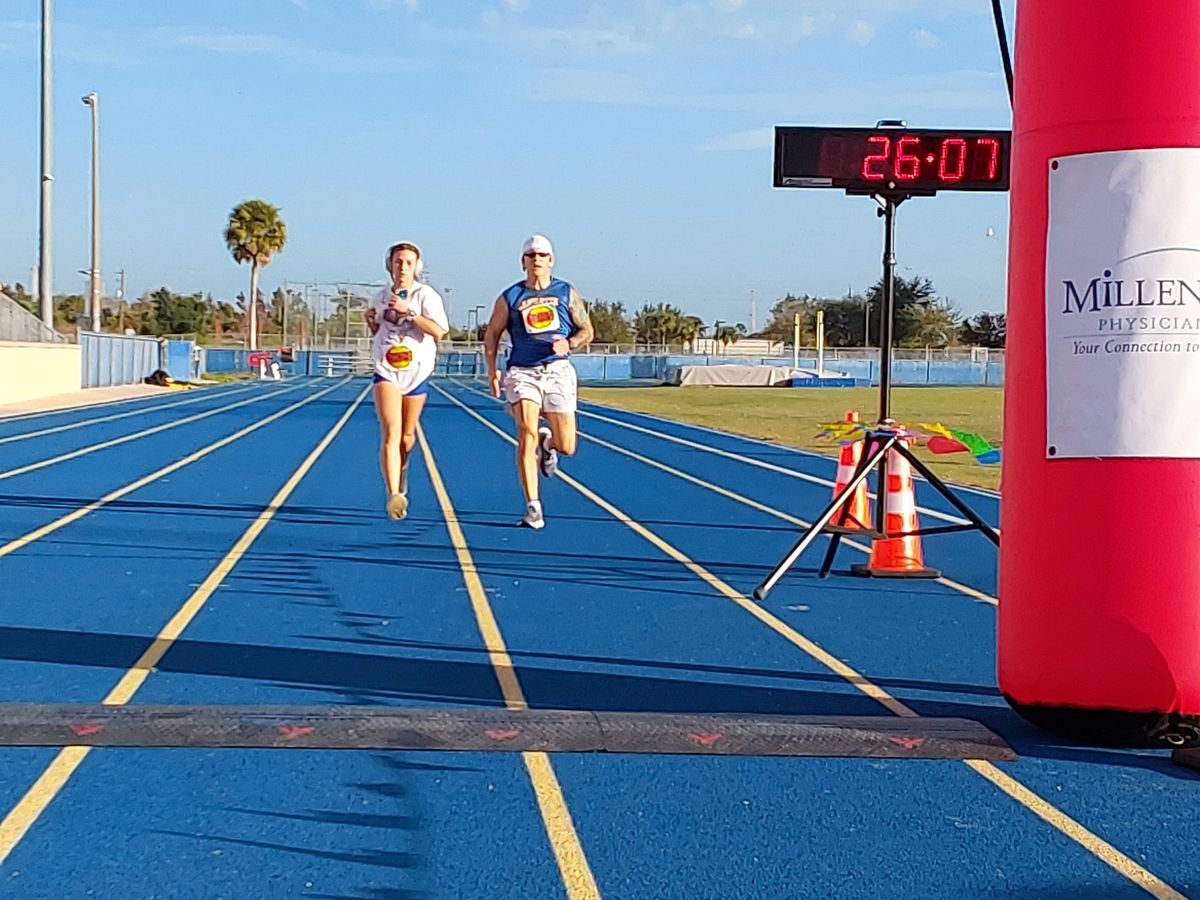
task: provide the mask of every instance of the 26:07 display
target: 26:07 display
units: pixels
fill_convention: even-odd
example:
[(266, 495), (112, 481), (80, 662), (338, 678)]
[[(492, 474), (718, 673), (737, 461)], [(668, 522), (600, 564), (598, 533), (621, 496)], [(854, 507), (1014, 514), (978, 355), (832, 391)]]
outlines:
[(934, 180), (943, 184), (954, 184), (964, 181), (996, 181), (1000, 171), (1001, 143), (996, 137), (976, 137), (972, 138), (950, 137), (929, 139), (919, 135), (907, 134), (895, 138), (885, 134), (873, 134), (866, 139), (871, 151), (862, 156), (859, 174), (865, 181), (881, 182), (888, 180), (910, 182)]
[(1005, 130), (877, 128), (801, 126), (776, 126), (774, 183), (776, 187), (841, 188), (850, 193), (875, 194), (882, 192), (926, 196), (943, 191), (1003, 191), (1008, 190), (1011, 132)]

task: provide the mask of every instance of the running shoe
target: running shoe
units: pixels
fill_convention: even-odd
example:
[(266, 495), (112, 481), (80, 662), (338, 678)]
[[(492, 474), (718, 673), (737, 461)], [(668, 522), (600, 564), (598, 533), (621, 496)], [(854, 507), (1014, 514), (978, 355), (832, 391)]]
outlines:
[(519, 522), (518, 526), (527, 527), (537, 531), (544, 528), (545, 522), (540, 502), (536, 501), (530, 501), (527, 506), (526, 512)]
[(404, 493), (394, 493), (389, 499), (387, 503), (387, 513), (389, 517), (394, 520), (400, 520), (406, 517), (408, 506), (408, 499)]
[(551, 446), (552, 438), (552, 432), (547, 426), (539, 427), (538, 457), (538, 464), (542, 476), (549, 478), (554, 477), (558, 468), (558, 451)]

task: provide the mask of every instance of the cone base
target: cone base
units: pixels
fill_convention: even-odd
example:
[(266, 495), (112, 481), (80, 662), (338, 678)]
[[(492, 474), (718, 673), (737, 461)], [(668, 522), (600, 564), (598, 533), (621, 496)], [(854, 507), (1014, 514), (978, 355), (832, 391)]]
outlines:
[(923, 566), (909, 569), (888, 569), (874, 568), (867, 564), (853, 564), (850, 568), (851, 574), (862, 577), (893, 578), (920, 578), (929, 579), (940, 578), (942, 573), (937, 569)]
[[(1200, 748), (1200, 715), (1147, 711), (1139, 712), (1019, 703), (1005, 693), (1004, 698), (1021, 717), (1035, 726), (1054, 735), (1097, 746), (1169, 749)], [(1196, 755), (1196, 764), (1200, 766), (1200, 755)]]

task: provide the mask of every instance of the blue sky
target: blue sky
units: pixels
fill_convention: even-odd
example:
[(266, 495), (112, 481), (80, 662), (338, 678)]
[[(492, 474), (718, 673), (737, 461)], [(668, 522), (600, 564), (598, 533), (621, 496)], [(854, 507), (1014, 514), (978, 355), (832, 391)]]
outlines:
[[(556, 243), (557, 271), (590, 298), (674, 303), (704, 318), (748, 321), (753, 289), (761, 326), (771, 301), (789, 291), (833, 295), (865, 289), (879, 277), (882, 236), (872, 201), (831, 191), (773, 189), (770, 135), (775, 124), (873, 125), (878, 118), (905, 118), (913, 127), (1010, 127), (1010, 116), (988, 0), (611, 0), (601, 3), (532, 0), (219, 0), (188, 4), (148, 0), (55, 0), (55, 290), (80, 292), (89, 252), (90, 112), (78, 99), (93, 89), (101, 96), (102, 267), (109, 292), (124, 267), (129, 297), (160, 286), (231, 299), (249, 279), (224, 248), (221, 229), (236, 202), (258, 196), (280, 207), (289, 228), (289, 245), (264, 272), (264, 288), (290, 281), (372, 281), (383, 278), (381, 252), (391, 240), (413, 239), (423, 247), (434, 285), (450, 288), (455, 322), (519, 277), (519, 246), (530, 231), (543, 231)], [(944, 194), (902, 206), (898, 220), (899, 273), (926, 275), (965, 312), (1003, 309), (1008, 214), (1006, 194)], [(39, 2), (3, 0), (0, 31), (4, 164), (0, 169), (0, 281), (28, 283), (37, 256)]]

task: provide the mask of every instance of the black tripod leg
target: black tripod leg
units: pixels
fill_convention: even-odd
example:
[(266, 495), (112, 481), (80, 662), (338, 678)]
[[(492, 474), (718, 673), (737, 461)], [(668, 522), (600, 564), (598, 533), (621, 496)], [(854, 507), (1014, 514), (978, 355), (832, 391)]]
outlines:
[(818, 578), (826, 578), (832, 566), (841, 538), (841, 533), (834, 533), (831, 537), (830, 543), (818, 574)]
[(999, 546), (1000, 540), (999, 534), (964, 502), (959, 498), (920, 460), (901, 442), (896, 448), (926, 480), (979, 530), (983, 532), (995, 545)]
[(852, 478), (843, 492), (830, 503), (802, 536), (793, 548), (776, 566), (764, 581), (754, 591), (752, 596), (762, 601), (778, 581), (811, 544), (838, 511), (847, 496), (852, 492), (864, 481), (890, 448), (897, 443), (897, 439), (892, 437), (880, 443), (877, 450)]

